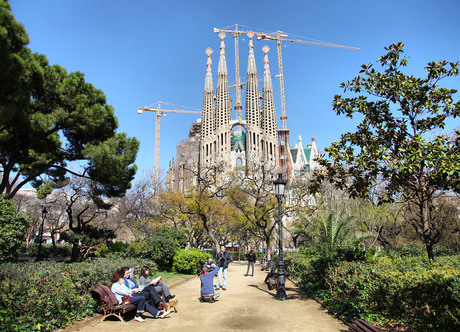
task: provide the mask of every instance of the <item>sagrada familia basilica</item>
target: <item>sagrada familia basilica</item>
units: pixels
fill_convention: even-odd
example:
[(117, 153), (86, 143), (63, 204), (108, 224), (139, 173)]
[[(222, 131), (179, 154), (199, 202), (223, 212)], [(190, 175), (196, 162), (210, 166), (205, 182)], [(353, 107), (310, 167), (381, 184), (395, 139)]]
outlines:
[[(262, 49), (264, 53), (264, 68), (262, 93), (260, 93), (252, 33), (248, 33), (249, 41), (249, 49), (246, 86), (246, 102), (243, 119), (241, 110), (242, 106), (238, 98), (235, 107), (237, 118), (232, 120), (232, 111), (224, 39), (226, 33), (220, 33), (220, 53), (217, 71), (217, 84), (215, 88), (213, 80), (211, 56), (213, 52), (209, 47), (206, 51), (207, 62), (201, 118), (191, 126), (189, 135), (187, 139), (177, 144), (176, 157), (170, 163), (166, 178), (166, 188), (184, 192), (198, 181), (197, 175), (199, 169), (208, 169), (215, 166), (227, 171), (237, 168), (263, 165), (277, 172), (281, 172), (282, 157), (280, 152), (283, 144), (277, 124), (272, 80), (268, 57), (269, 47), (265, 45)], [(288, 150), (287, 166), (289, 171), (289, 177), (302, 177), (319, 166), (314, 160), (319, 153), (313, 136), (311, 144), (304, 147), (300, 135), (297, 143), (293, 148), (287, 144)]]

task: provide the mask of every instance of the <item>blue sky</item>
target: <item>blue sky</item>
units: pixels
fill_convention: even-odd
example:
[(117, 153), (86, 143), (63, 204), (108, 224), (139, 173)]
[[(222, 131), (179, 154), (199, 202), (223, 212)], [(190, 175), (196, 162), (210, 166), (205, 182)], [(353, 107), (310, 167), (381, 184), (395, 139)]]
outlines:
[[(362, 48), (358, 51), (291, 43), (282, 46), (287, 118), (292, 146), (301, 134), (306, 145), (314, 134), (318, 147), (322, 150), (340, 137), (342, 133), (353, 130), (357, 123), (334, 114), (331, 105), (334, 94), (341, 94), (340, 83), (355, 78), (363, 63), (374, 63), (385, 52), (384, 47), (401, 40), (410, 59), (406, 72), (419, 77), (425, 77), (424, 68), (427, 62), (434, 60), (460, 61), (459, 21), (460, 0), (398, 0), (376, 1), (372, 0), (346, 1), (341, 0), (317, 1), (299, 0), (267, 1), (222, 1), (76, 0), (11, 0), (13, 15), (25, 26), (31, 41), (29, 46), (32, 50), (46, 55), (51, 64), (59, 64), (69, 71), (80, 71), (85, 73), (86, 80), (106, 94), (108, 103), (114, 106), (119, 123), (119, 130), (137, 138), (141, 144), (136, 162), (139, 176), (153, 167), (155, 114), (147, 112), (138, 116), (136, 108), (162, 101), (201, 111), (206, 67), (206, 48), (213, 48), (213, 74), (216, 75), (220, 41), (213, 28), (224, 28), (236, 24), (252, 28), (256, 31), (285, 31), (291, 38), (333, 43)], [(177, 143), (187, 138), (190, 125), (197, 119), (197, 115), (179, 114), (168, 114), (161, 123), (160, 168), (165, 170), (175, 154)], [(278, 73), (275, 41), (254, 41), (255, 53), (259, 76), (263, 74), (263, 46), (268, 45), (271, 49), (269, 56), (272, 76)], [(226, 53), (230, 85), (235, 81), (233, 36), (226, 35)], [(240, 80), (245, 81), (248, 52), (248, 37), (240, 37)], [(460, 90), (460, 77), (443, 81), (442, 85)], [(279, 82), (275, 77), (275, 105), (280, 116)], [(451, 121), (447, 129), (457, 128), (460, 123)], [(235, 90), (230, 90), (231, 97), (235, 100)]]

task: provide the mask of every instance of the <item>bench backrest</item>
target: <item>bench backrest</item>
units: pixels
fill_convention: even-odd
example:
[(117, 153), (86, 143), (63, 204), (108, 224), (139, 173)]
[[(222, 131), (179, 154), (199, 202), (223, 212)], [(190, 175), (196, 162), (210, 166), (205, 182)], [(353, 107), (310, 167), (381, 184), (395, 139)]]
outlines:
[(93, 295), (93, 297), (95, 297), (94, 295), (97, 294), (97, 296), (103, 305), (109, 308), (113, 306), (114, 306), (118, 305), (118, 301), (113, 293), (110, 288), (104, 285), (100, 284), (90, 291)]

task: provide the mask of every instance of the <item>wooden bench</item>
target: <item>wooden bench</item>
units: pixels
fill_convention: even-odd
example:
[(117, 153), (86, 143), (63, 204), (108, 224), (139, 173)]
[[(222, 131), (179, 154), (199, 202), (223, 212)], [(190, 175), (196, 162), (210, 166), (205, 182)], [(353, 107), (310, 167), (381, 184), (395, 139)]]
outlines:
[(350, 331), (357, 332), (381, 332), (381, 330), (371, 325), (365, 321), (360, 319), (358, 320), (356, 320), (349, 324), (348, 323), (349, 329)]
[(103, 320), (110, 316), (114, 316), (123, 322), (125, 322), (123, 318), (122, 319), (122, 314), (135, 310), (137, 306), (133, 304), (119, 304), (115, 296), (109, 287), (101, 284), (90, 290), (90, 292), (93, 298), (102, 306), (103, 314)]

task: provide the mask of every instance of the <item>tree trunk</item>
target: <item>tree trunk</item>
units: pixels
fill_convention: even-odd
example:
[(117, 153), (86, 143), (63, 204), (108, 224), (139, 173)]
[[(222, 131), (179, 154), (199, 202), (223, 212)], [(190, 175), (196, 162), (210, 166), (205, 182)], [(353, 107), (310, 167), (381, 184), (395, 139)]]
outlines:
[(429, 259), (432, 261), (434, 260), (434, 256), (433, 247), (431, 243), (427, 243), (426, 246), (427, 254)]
[(57, 255), (56, 239), (55, 238), (56, 235), (54, 231), (51, 231), (51, 237), (53, 249), (53, 256), (56, 257)]
[(72, 247), (71, 258), (71, 262), (76, 262), (78, 259), (80, 254), (80, 250), (79, 245), (78, 243), (73, 243)]
[(432, 233), (431, 235), (430, 220), (428, 202), (429, 201), (425, 199), (423, 203), (422, 204), (422, 208), (421, 215), (423, 219), (422, 221), (423, 225), (423, 234), (422, 238), (424, 243), (425, 243), (426, 248), (428, 257), (430, 260), (434, 260), (433, 248)]

